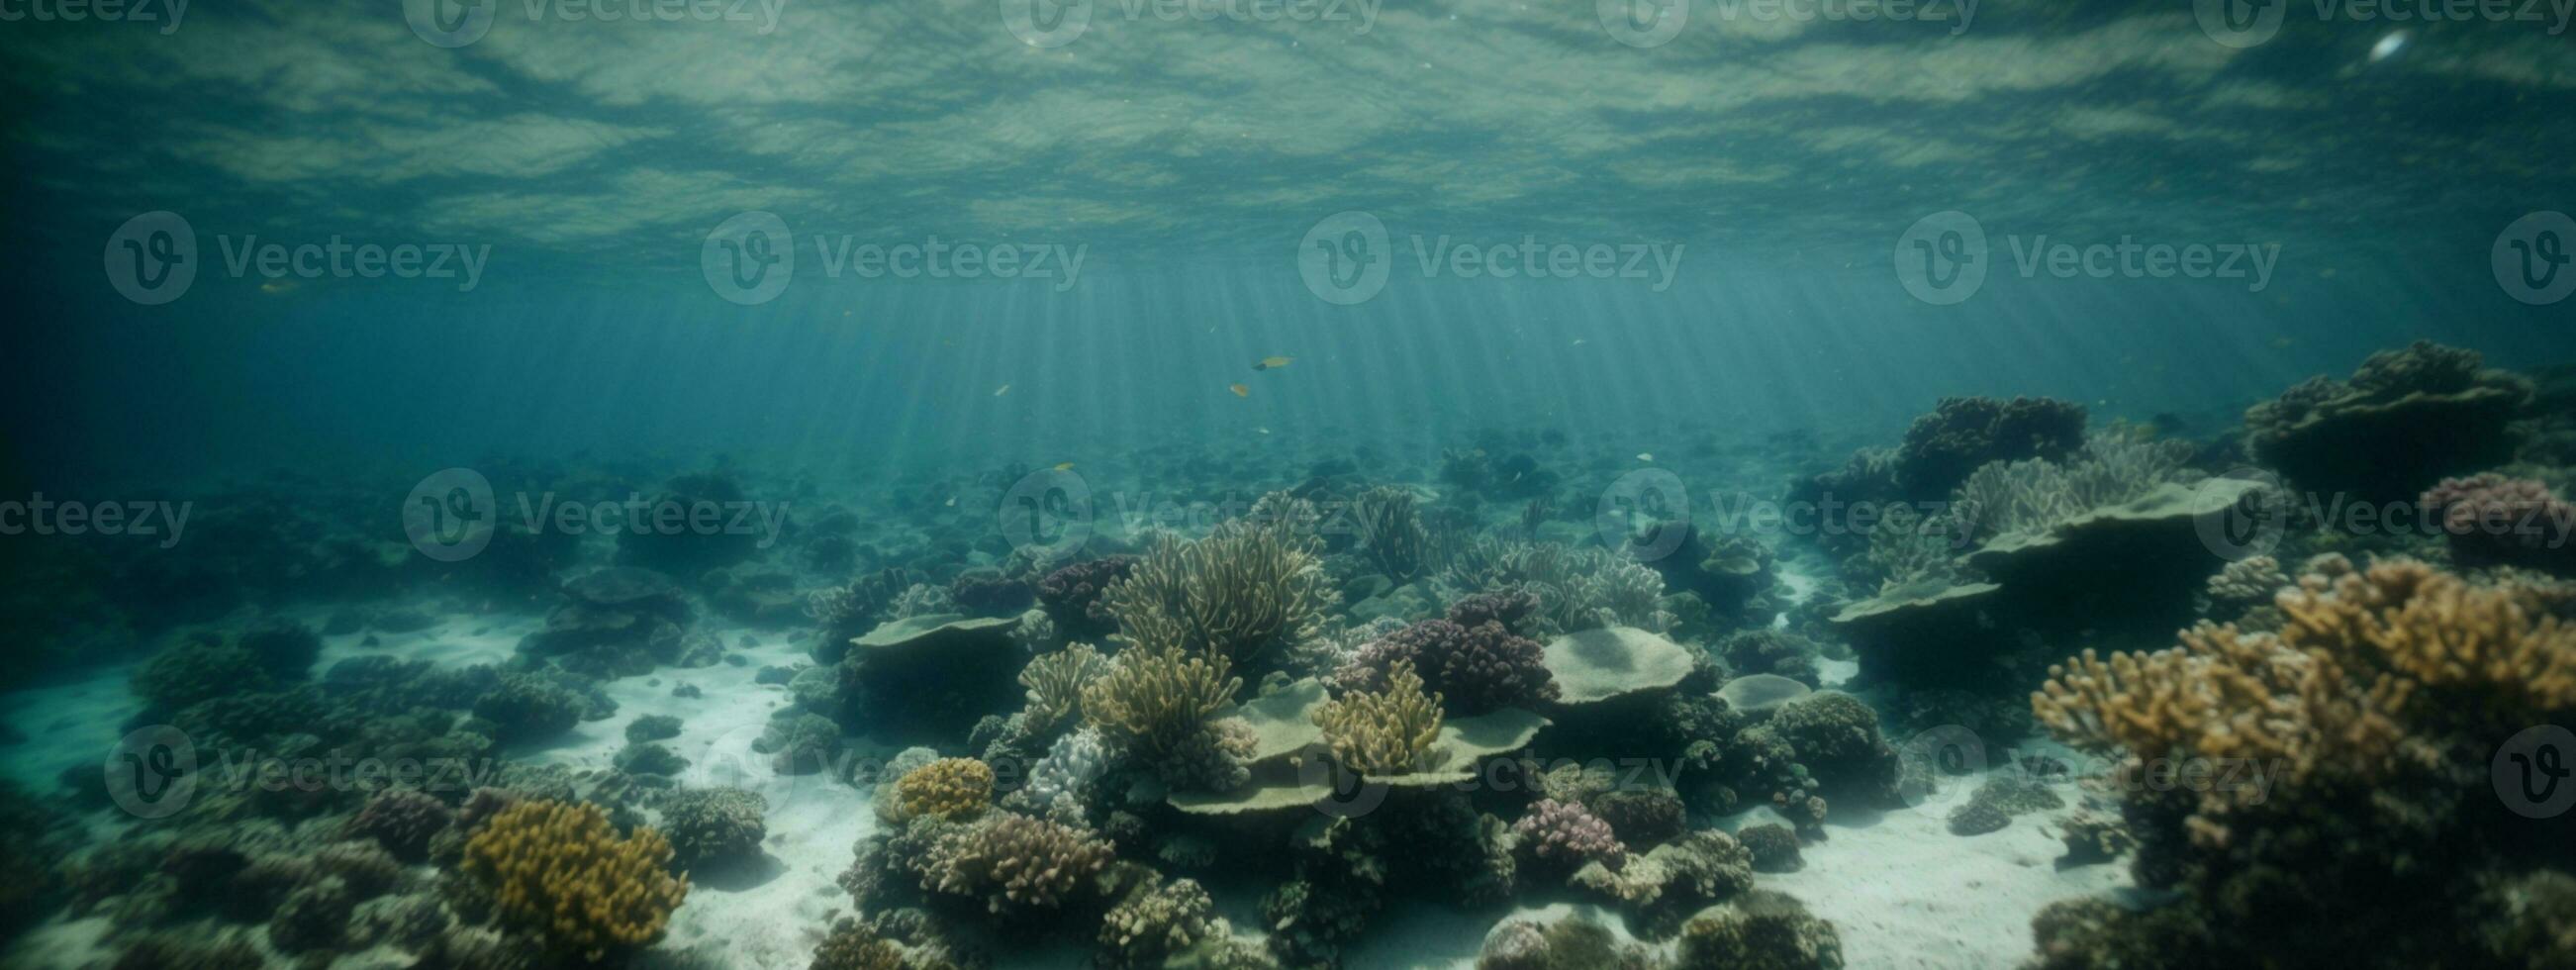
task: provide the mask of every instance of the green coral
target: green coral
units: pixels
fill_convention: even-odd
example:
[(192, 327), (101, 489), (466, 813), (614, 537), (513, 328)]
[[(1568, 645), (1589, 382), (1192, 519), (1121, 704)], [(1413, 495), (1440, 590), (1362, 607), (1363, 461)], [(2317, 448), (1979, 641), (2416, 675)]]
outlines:
[(1220, 525), (1206, 537), (1189, 543), (1167, 537), (1137, 561), (1130, 574), (1104, 591), (1104, 602), (1132, 644), (1158, 650), (1194, 653), (1258, 667), (1281, 649), (1316, 637), (1339, 597), (1317, 557), (1318, 540), (1275, 526), (1237, 520)]

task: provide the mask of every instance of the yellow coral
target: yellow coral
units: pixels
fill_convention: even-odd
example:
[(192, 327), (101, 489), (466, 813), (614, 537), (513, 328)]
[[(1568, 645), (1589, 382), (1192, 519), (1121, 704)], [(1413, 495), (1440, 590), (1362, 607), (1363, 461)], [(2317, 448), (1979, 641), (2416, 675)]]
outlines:
[(970, 758), (944, 758), (910, 771), (897, 780), (893, 792), (905, 818), (929, 816), (960, 818), (978, 815), (988, 808), (996, 774), (985, 762)]
[(1089, 683), (1083, 690), (1083, 711), (1086, 722), (1110, 734), (1140, 744), (1149, 754), (1162, 755), (1174, 744), (1192, 737), (1215, 713), (1228, 705), (1241, 686), (1241, 679), (1229, 676), (1231, 665), (1223, 655), (1188, 656), (1175, 649), (1158, 649), (1135, 645), (1119, 653), (1108, 672)]
[(501, 920), (540, 933), (553, 948), (596, 962), (613, 952), (648, 946), (662, 939), (669, 916), (684, 901), (689, 884), (666, 871), (673, 852), (665, 839), (651, 828), (637, 828), (631, 836), (620, 839), (604, 813), (594, 805), (532, 800), (504, 809), (485, 823), (467, 843), (463, 867), (490, 890)]
[[(2088, 651), (2071, 664), (2052, 668), (2050, 680), (2031, 698), (2038, 719), (2071, 744), (2127, 754), (2124, 771), (2137, 771), (2147, 760), (2178, 756), (2248, 760), (2282, 768), (2281, 783), (2293, 788), (2325, 781), (2374, 784), (2433, 757), (2438, 729), (2466, 718), (2500, 717), (2513, 721), (2576, 704), (2576, 632), (2536, 609), (2527, 586), (2479, 586), (2411, 560), (2388, 560), (2358, 571), (2336, 557), (2311, 563), (2311, 572), (2275, 598), (2285, 622), (2277, 635), (2206, 624), (2182, 633), (2180, 647), (2149, 654), (2115, 654), (2105, 660)], [(2274, 795), (2266, 786), (2224, 785), (2200, 793), (2200, 814), (2211, 817)], [(2216, 829), (2203, 817), (2194, 830), (2208, 836)]]
[(1422, 682), (1410, 661), (1398, 661), (1389, 669), (1385, 691), (1348, 694), (1323, 704), (1311, 717), (1321, 727), (1328, 746), (1342, 766), (1366, 776), (1388, 776), (1412, 773), (1426, 767), (1425, 756), (1437, 738), (1442, 721), (1440, 693), (1424, 694)]
[(1106, 672), (1110, 664), (1100, 651), (1088, 644), (1075, 643), (1063, 650), (1033, 658), (1019, 675), (1019, 682), (1026, 690), (1028, 727), (1035, 730), (1051, 729), (1076, 711), (1080, 704), (1082, 688)]

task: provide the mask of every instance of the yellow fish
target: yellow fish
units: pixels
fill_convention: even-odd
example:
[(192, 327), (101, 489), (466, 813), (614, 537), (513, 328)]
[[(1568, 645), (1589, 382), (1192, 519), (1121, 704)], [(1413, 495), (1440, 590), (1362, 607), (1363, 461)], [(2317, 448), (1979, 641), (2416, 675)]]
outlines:
[(1286, 356), (1273, 356), (1263, 358), (1252, 367), (1257, 371), (1282, 368), (1292, 363), (1295, 358)]
[(1249, 394), (1249, 387), (1243, 384), (1237, 383), (1228, 386), (1228, 390), (1238, 397), (1244, 398), (1248, 398)]
[(993, 396), (997, 397), (1005, 395), (1011, 388), (1011, 384), (1005, 383), (999, 387), (993, 392)]
[(1075, 466), (1074, 462), (1069, 461), (1055, 464), (1053, 469), (1060, 472), (1072, 470)]

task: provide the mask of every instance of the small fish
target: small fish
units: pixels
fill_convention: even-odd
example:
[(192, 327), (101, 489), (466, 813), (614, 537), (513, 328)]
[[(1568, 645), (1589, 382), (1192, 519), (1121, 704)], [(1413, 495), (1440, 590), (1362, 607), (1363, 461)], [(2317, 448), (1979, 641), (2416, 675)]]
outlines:
[(1649, 452), (1641, 452), (1636, 457), (1640, 462), (1653, 463), (1655, 460), (1654, 456)]
[(260, 292), (274, 295), (292, 291), (297, 287), (293, 281), (285, 280), (272, 280), (261, 285)]
[(1011, 389), (1013, 385), (1006, 383), (997, 388), (993, 393), (993, 396), (998, 397), (1005, 395)]
[(1239, 383), (1228, 385), (1228, 390), (1240, 398), (1248, 398), (1250, 389), (1247, 385)]
[(2286, 336), (2276, 336), (2270, 342), (2270, 346), (2276, 349), (2287, 349), (2293, 346), (2294, 342), (2292, 339)]
[(1256, 427), (1256, 433), (1267, 436), (1273, 434), (1266, 426)]
[(1295, 358), (1287, 356), (1271, 356), (1262, 359), (1254, 365), (1252, 369), (1259, 371), (1282, 368), (1292, 363)]
[(1571, 342), (1569, 346), (1582, 346), (1587, 343), (1587, 339), (1583, 338), (1576, 338)]
[(1069, 471), (1075, 469), (1075, 463), (1070, 461), (1057, 463), (1052, 469), (1060, 472)]
[(955, 507), (957, 500), (955, 496), (950, 496), (943, 505), (946, 507)]

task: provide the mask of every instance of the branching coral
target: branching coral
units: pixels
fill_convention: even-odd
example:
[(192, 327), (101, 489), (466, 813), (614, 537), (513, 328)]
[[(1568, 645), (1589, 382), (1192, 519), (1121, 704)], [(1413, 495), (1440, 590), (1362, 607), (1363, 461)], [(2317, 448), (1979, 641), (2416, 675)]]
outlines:
[(1425, 528), (1413, 492), (1402, 488), (1380, 487), (1361, 492), (1353, 499), (1352, 512), (1357, 525), (1359, 549), (1382, 574), (1397, 584), (1409, 582), (1418, 577), (1433, 558), (1432, 533)]
[(1154, 649), (1139, 644), (1119, 653), (1107, 672), (1092, 680), (1082, 691), (1084, 721), (1109, 736), (1138, 746), (1150, 754), (1166, 753), (1199, 731), (1215, 713), (1229, 704), (1243, 682), (1230, 674), (1231, 664), (1225, 656), (1188, 656), (1175, 649)]
[(1895, 478), (1907, 497), (1917, 500), (1935, 500), (1945, 497), (1977, 467), (1995, 462), (2031, 459), (2060, 459), (2082, 446), (2086, 414), (2082, 405), (2046, 398), (2016, 398), (2009, 401), (1975, 397), (1941, 399), (1933, 413), (1918, 417), (1909, 428), (1894, 458)]
[(1067, 564), (1049, 573), (1037, 584), (1037, 594), (1040, 602), (1061, 628), (1076, 636), (1100, 635), (1115, 630), (1115, 618), (1103, 599), (1107, 588), (1128, 576), (1133, 569), (1135, 557), (1117, 555)]
[(968, 758), (943, 758), (904, 774), (895, 782), (894, 793), (903, 818), (934, 816), (945, 818), (970, 818), (982, 812), (989, 806), (995, 782), (995, 774), (990, 766), (979, 760)]
[(1658, 632), (1670, 629), (1675, 618), (1662, 608), (1663, 578), (1652, 569), (1601, 549), (1576, 549), (1556, 544), (1487, 539), (1459, 547), (1439, 580), (1444, 595), (1461, 598), (1483, 593), (1516, 590), (1535, 596), (1538, 607), (1529, 633), (1550, 635), (1614, 625), (1631, 626)]
[(1075, 643), (1063, 650), (1034, 657), (1019, 676), (1019, 683), (1026, 689), (1028, 726), (1037, 731), (1050, 731), (1079, 709), (1084, 688), (1109, 670), (1110, 664), (1106, 657), (1089, 644)]
[(2561, 500), (2542, 482), (2487, 473), (2465, 478), (2446, 478), (2420, 497), (2424, 513), (2438, 518), (2454, 557), (2468, 565), (2500, 564), (2563, 565), (2576, 554), (2576, 505)]
[(1983, 465), (1969, 475), (1952, 497), (1959, 518), (1980, 538), (2008, 533), (2040, 531), (2091, 510), (2136, 499), (2169, 482), (2188, 483), (2194, 475), (2185, 465), (2195, 451), (2189, 442), (2143, 440), (2130, 435), (2107, 434), (2090, 439), (2081, 451), (2060, 462), (2039, 458)]
[(612, 953), (648, 946), (662, 938), (669, 916), (686, 898), (688, 883), (665, 872), (673, 851), (661, 835), (646, 827), (620, 839), (598, 806), (532, 800), (504, 809), (483, 825), (466, 845), (464, 869), (491, 892), (496, 912), (504, 921), (542, 934), (550, 946), (595, 962)]
[[(2516, 723), (2576, 704), (2576, 629), (2531, 609), (2521, 587), (2477, 585), (2402, 558), (2357, 571), (2337, 570), (2330, 561), (2275, 598), (2286, 620), (2277, 635), (2204, 624), (2183, 634), (2180, 647), (2145, 655), (2084, 656), (2058, 669), (2032, 702), (2042, 722), (2071, 744), (2128, 755), (2127, 770), (2173, 754), (2281, 765), (2290, 790), (2330, 782), (2376, 785), (2401, 767), (2429, 763), (2431, 727), (2466, 719)], [(2259, 786), (2216, 786), (2199, 798), (2199, 834), (2218, 838), (2213, 819), (2280, 794)]]
[(1108, 863), (1114, 853), (1110, 844), (1086, 831), (1053, 822), (1005, 812), (993, 814), (983, 823), (942, 834), (925, 868), (923, 888), (939, 892), (985, 899), (991, 911), (1000, 912), (1011, 906), (1058, 908)]
[(1132, 645), (1156, 650), (1193, 652), (1251, 666), (1264, 661), (1275, 651), (1316, 636), (1338, 598), (1317, 557), (1315, 539), (1248, 522), (1224, 522), (1203, 539), (1187, 542), (1166, 538), (1135, 564), (1128, 577), (1109, 586), (1104, 598)]
[(1414, 673), (1411, 662), (1399, 660), (1388, 670), (1382, 691), (1347, 693), (1324, 704), (1312, 714), (1336, 760), (1344, 767), (1365, 776), (1389, 776), (1413, 773), (1426, 767), (1426, 756), (1438, 735), (1442, 719), (1440, 694), (1424, 694), (1422, 679)]

